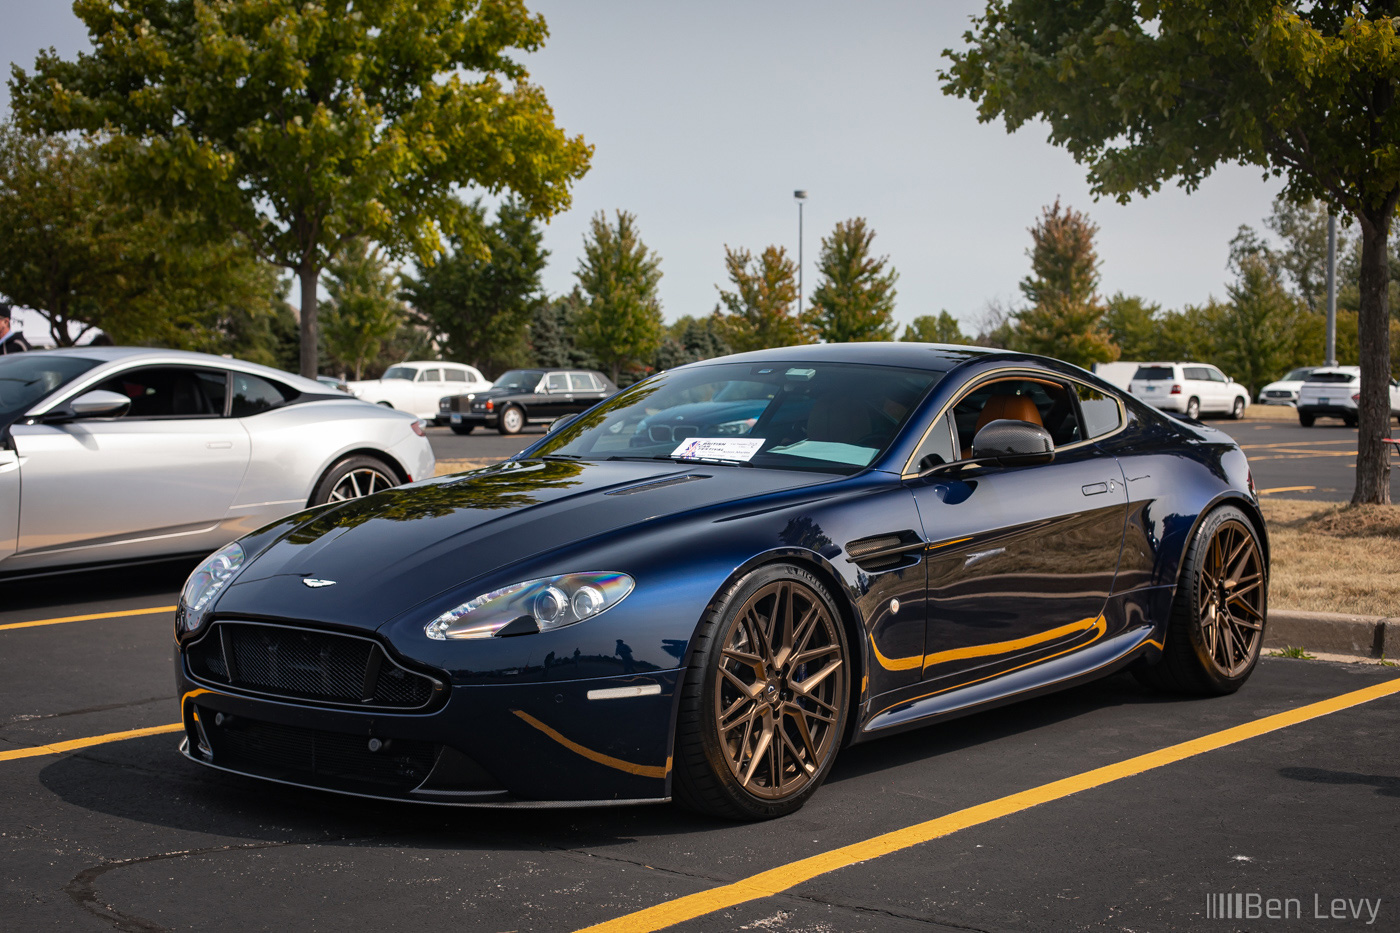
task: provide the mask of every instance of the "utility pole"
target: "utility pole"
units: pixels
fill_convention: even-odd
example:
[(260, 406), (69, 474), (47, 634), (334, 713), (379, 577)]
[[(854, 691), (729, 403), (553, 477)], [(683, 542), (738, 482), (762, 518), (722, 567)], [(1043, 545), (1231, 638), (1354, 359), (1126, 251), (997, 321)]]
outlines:
[(794, 194), (799, 210), (799, 240), (798, 261), (799, 293), (799, 306), (798, 313), (800, 318), (803, 311), (803, 203), (808, 196), (806, 190), (795, 190)]
[(1326, 355), (1325, 366), (1336, 367), (1336, 265), (1337, 221), (1335, 213), (1328, 212), (1328, 247), (1326, 280), (1327, 298), (1326, 337)]

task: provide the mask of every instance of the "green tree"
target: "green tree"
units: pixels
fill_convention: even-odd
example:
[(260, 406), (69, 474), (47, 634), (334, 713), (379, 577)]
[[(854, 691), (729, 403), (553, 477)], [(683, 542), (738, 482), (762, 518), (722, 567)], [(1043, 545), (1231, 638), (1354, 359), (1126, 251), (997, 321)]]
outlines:
[(361, 380), (367, 364), (379, 356), (385, 342), (397, 333), (407, 314), (407, 309), (398, 298), (398, 276), (386, 263), (380, 249), (362, 239), (351, 242), (338, 258), (328, 266), (326, 288), (331, 301), (324, 320), (323, 334), (326, 353), (332, 363), (353, 373), (352, 379)]
[(1048, 123), (1050, 138), (1086, 166), (1093, 191), (1123, 199), (1152, 192), (1172, 178), (1191, 191), (1219, 164), (1234, 162), (1254, 165), (1286, 178), (1285, 197), (1300, 205), (1316, 197), (1359, 223), (1362, 244), (1359, 280), (1360, 422), (1354, 503), (1389, 503), (1390, 469), (1382, 437), (1389, 431), (1388, 378), (1391, 366), (1388, 241), (1400, 194), (1400, 0), (1341, 3), (1330, 0), (1157, 0), (1132, 4), (1115, 0), (990, 0), (958, 51), (949, 50), (944, 92), (974, 99), (982, 122), (1002, 117), (1009, 131), (1035, 119)]
[(590, 232), (585, 238), (584, 254), (575, 273), (586, 301), (578, 316), (579, 344), (610, 369), (613, 382), (617, 384), (622, 366), (650, 360), (662, 340), (662, 313), (657, 291), (661, 277), (660, 258), (640, 240), (633, 213), (618, 210), (614, 226), (601, 211), (592, 218)]
[(284, 303), (280, 277), (236, 238), (201, 238), (188, 220), (126, 202), (109, 182), (108, 173), (88, 139), (28, 135), (9, 123), (0, 126), (0, 243), (0, 292), (16, 303), (45, 312), (51, 323), (51, 336), (62, 347), (93, 328), (100, 328), (116, 342), (237, 353), (250, 348), (243, 345)]
[(538, 302), (533, 312), (529, 332), (530, 350), (534, 365), (546, 368), (573, 368), (598, 369), (600, 364), (590, 353), (577, 344), (578, 320), (586, 301), (577, 284), (571, 292), (551, 300)]
[(541, 294), (540, 278), (549, 254), (542, 246), (542, 232), (527, 210), (513, 199), (500, 204), (495, 222), (488, 224), (479, 201), (471, 206), (473, 228), (481, 230), (473, 237), (485, 250), (460, 235), (453, 237), (451, 251), (423, 268), (417, 278), (407, 277), (403, 294), (451, 358), (471, 363), (493, 375), (528, 361), (528, 330)]
[(1014, 341), (1016, 349), (1052, 356), (1089, 369), (1093, 363), (1116, 360), (1120, 353), (1103, 327), (1105, 308), (1097, 294), (1099, 260), (1092, 240), (1098, 228), (1082, 213), (1061, 205), (1058, 198), (1053, 206), (1045, 208), (1039, 222), (1030, 231), (1034, 245), (1028, 252), (1032, 262), (1032, 275), (1022, 280), (1020, 288), (1032, 306), (1018, 313)]
[(1296, 330), (1299, 319), (1305, 313), (1279, 280), (1277, 274), (1264, 259), (1256, 256), (1242, 259), (1236, 282), (1227, 289), (1229, 297), (1217, 336), (1218, 351), (1213, 358), (1238, 381), (1249, 388), (1252, 396), (1296, 361)]
[(963, 333), (958, 320), (945, 310), (941, 310), (938, 315), (924, 315), (914, 318), (905, 328), (901, 340), (933, 343), (970, 345), (974, 341)]
[(893, 319), (898, 273), (888, 263), (888, 256), (873, 258), (871, 248), (875, 234), (863, 217), (837, 223), (830, 237), (823, 238), (817, 267), (822, 277), (811, 296), (810, 322), (820, 339), (827, 342), (874, 341), (892, 339), (897, 328)]
[(1150, 304), (1139, 296), (1128, 296), (1120, 292), (1108, 300), (1103, 318), (1104, 329), (1113, 343), (1119, 347), (1121, 358), (1138, 361), (1151, 360), (1161, 358), (1158, 339), (1160, 305)]
[(691, 316), (684, 316), (667, 327), (666, 332), (654, 358), (653, 367), (659, 371), (694, 362), (726, 355), (731, 352), (720, 331), (720, 323), (712, 316), (701, 320)]
[(134, 192), (192, 211), (219, 230), (238, 232), (263, 258), (296, 272), (301, 288), (301, 372), (314, 376), (318, 360), (318, 283), (321, 270), (353, 239), (367, 236), (396, 255), (411, 252), (424, 261), (440, 250), (442, 233), (470, 235), (469, 210), (456, 196), (462, 186), (515, 191), (533, 214), (546, 217), (569, 206), (569, 185), (586, 171), (592, 148), (556, 127), (548, 101), (508, 50), (536, 51), (547, 37), (547, 26), (518, 0), (323, 0), (314, 4), (296, 0), (79, 0), (74, 9), (87, 26), (94, 49), (68, 62), (47, 51), (39, 56), (32, 76), (17, 68), (10, 83), (14, 108), (29, 125), (52, 131), (107, 131), (107, 154), (123, 163)]
[(746, 249), (733, 250), (725, 245), (725, 266), (734, 291), (719, 289), (721, 306), (715, 312), (717, 330), (727, 344), (736, 352), (811, 343), (816, 339), (808, 324), (797, 315), (793, 306), (797, 300), (796, 264), (788, 257), (782, 247), (768, 246), (757, 259)]

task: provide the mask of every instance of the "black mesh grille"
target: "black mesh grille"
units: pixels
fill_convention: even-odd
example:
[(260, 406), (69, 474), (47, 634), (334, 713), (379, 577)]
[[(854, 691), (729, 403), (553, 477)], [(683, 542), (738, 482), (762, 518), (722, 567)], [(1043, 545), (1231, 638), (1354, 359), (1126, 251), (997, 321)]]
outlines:
[(211, 710), (199, 710), (212, 748), (214, 765), (280, 779), (341, 785), (367, 785), (407, 792), (420, 785), (432, 770), (440, 747), (428, 742), (384, 739), (376, 752), (370, 749), (371, 740), (366, 736), (307, 729), (263, 722), (240, 717), (222, 719)]
[(419, 708), (429, 703), (434, 695), (434, 682), (426, 676), (398, 667), (373, 641), (328, 632), (252, 623), (218, 622), (207, 635), (186, 650), (193, 675), (251, 691), (293, 699), (400, 708)]

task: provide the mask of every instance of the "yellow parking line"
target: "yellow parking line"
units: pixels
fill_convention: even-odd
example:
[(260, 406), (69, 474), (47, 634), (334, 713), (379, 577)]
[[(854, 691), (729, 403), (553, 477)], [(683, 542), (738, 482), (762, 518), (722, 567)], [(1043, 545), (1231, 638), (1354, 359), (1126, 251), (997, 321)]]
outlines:
[(1046, 803), (1252, 738), (1400, 692), (1400, 677), (1343, 695), (1270, 716), (985, 803), (768, 870), (721, 887), (689, 895), (586, 928), (578, 933), (648, 933), (754, 900), (776, 895), (818, 876), (868, 860), (873, 859)]
[(14, 629), (52, 625), (74, 622), (165, 613), (176, 612), (177, 606), (166, 606), (153, 608), (117, 611), (73, 616), (16, 623), (0, 624), (0, 631)]
[(1353, 438), (1341, 438), (1332, 440), (1280, 442), (1268, 444), (1252, 444), (1240, 445), (1240, 450), (1270, 449), (1277, 448), (1318, 446), (1333, 444), (1347, 444), (1355, 446), (1357, 439)]
[(40, 756), (58, 754), (84, 748), (153, 735), (179, 731), (184, 728), (182, 722), (65, 741), (51, 744), (0, 752), (0, 762)]
[(1284, 492), (1303, 491), (1311, 491), (1316, 489), (1317, 487), (1310, 485), (1302, 485), (1298, 486), (1277, 487), (1266, 489), (1258, 490), (1258, 495), (1266, 495)]

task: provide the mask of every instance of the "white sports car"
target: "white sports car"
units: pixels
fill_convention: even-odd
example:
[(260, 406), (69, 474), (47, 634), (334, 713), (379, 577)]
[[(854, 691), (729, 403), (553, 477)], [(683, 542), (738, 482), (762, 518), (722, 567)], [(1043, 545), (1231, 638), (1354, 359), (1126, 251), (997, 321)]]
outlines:
[(118, 347), (83, 347), (0, 356), (0, 577), (26, 575), (77, 565), (137, 562), (173, 556), (204, 554), (275, 519), (313, 505), (357, 496), (434, 475), (435, 460), (420, 421), (413, 415), (367, 404), (308, 379), (238, 360), (180, 351)]

